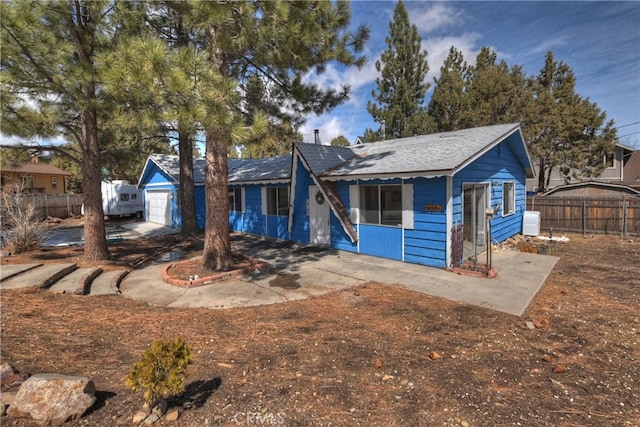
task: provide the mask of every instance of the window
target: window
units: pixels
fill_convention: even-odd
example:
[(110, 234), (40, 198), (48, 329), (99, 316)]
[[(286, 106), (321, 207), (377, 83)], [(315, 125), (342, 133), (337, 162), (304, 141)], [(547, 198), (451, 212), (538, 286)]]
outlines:
[(604, 158), (604, 164), (606, 168), (613, 168), (614, 166), (614, 153), (610, 153), (612, 154), (605, 155)]
[(33, 176), (22, 176), (22, 188), (34, 188), (34, 180)]
[(51, 178), (51, 188), (53, 189), (57, 189), (57, 177), (53, 176)]
[(125, 202), (129, 201), (129, 194), (123, 193), (121, 193), (120, 196), (120, 201)]
[(131, 193), (131, 200), (137, 200), (137, 194), (133, 193), (132, 195)]
[(267, 199), (267, 214), (269, 215), (288, 216), (289, 210), (288, 204), (289, 198), (289, 187), (269, 187), (266, 189)]
[(233, 188), (229, 190), (229, 208), (230, 212), (234, 211), (238, 212), (242, 212), (242, 202), (241, 195), (242, 193), (241, 188)]
[(360, 197), (360, 210), (361, 218), (361, 223), (394, 226), (402, 226), (402, 185), (373, 185), (371, 186), (361, 186)]
[(503, 198), (502, 202), (503, 216), (509, 215), (515, 213), (515, 186), (514, 182), (503, 182)]

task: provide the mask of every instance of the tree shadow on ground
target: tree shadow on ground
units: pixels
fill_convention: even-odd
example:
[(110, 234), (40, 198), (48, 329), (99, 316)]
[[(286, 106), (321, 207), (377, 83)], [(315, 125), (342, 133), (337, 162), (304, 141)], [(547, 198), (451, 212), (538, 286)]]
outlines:
[(117, 393), (109, 391), (103, 391), (97, 390), (95, 393), (96, 401), (82, 416), (87, 416), (94, 412), (98, 411), (106, 405), (107, 400), (117, 395)]
[(196, 409), (202, 406), (221, 385), (222, 383), (222, 379), (218, 377), (206, 381), (200, 380), (192, 382), (186, 386), (185, 391), (178, 396), (174, 396), (167, 399), (168, 406), (171, 407), (181, 406), (185, 409)]

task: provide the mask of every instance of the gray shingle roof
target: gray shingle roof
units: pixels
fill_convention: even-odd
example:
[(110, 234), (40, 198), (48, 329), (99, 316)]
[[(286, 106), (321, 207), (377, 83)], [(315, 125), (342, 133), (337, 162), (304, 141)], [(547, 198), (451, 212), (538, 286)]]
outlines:
[[(288, 180), (291, 173), (291, 155), (283, 155), (269, 158), (259, 159), (228, 159), (228, 174), (230, 183), (237, 182), (264, 181), (277, 180)], [(180, 178), (179, 173), (179, 156), (174, 155), (154, 154), (150, 156), (150, 160), (157, 164), (164, 172), (171, 176), (175, 183), (179, 183)], [(205, 160), (202, 158), (194, 158), (194, 181), (195, 185), (204, 184), (204, 172)]]
[(326, 171), (322, 176), (380, 175), (413, 173), (434, 174), (456, 170), (468, 161), (483, 152), (494, 143), (498, 142), (513, 132), (520, 126), (516, 123), (490, 126), (443, 133), (433, 134), (370, 143), (349, 147), (356, 157), (331, 170)]
[(229, 159), (229, 183), (240, 182), (283, 180), (290, 180), (292, 156), (289, 154), (260, 159)]
[(335, 167), (356, 156), (350, 147), (340, 147), (312, 144), (296, 144), (297, 148), (311, 169), (314, 174), (318, 175), (327, 170)]

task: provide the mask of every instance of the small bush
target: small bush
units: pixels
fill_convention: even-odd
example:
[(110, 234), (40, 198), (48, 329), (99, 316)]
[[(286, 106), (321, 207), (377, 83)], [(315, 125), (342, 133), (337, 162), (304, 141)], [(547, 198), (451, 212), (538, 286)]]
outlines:
[(145, 389), (144, 394), (145, 403), (151, 407), (158, 399), (181, 393), (185, 388), (184, 382), (186, 378), (185, 370), (191, 362), (191, 349), (181, 337), (171, 341), (156, 340), (152, 345), (143, 355), (140, 361), (135, 364), (126, 381), (127, 385), (135, 392), (141, 388)]
[(0, 212), (2, 224), (2, 232), (0, 237), (3, 245), (9, 248), (13, 253), (17, 254), (32, 251), (38, 249), (46, 238), (47, 232), (46, 226), (42, 221), (35, 207), (32, 203), (26, 203), (22, 196), (20, 187), (11, 187), (3, 190), (0, 194)]

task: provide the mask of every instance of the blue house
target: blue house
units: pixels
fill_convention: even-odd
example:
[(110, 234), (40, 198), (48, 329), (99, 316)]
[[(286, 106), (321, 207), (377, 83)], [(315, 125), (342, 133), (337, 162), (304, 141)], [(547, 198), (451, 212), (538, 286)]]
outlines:
[[(229, 159), (230, 222), (232, 230), (443, 268), (448, 268), (485, 250), (489, 241), (500, 242), (522, 231), (522, 221), (525, 208), (526, 178), (532, 175), (532, 165), (519, 124), (506, 124), (391, 140), (346, 147), (336, 147), (312, 144), (295, 144), (291, 155), (256, 160)], [(177, 227), (181, 224), (176, 194), (179, 189), (177, 156), (154, 156), (147, 161), (138, 185), (144, 190), (146, 219)], [(199, 158), (194, 164), (196, 171), (196, 206), (199, 226), (204, 227), (203, 161)]]

